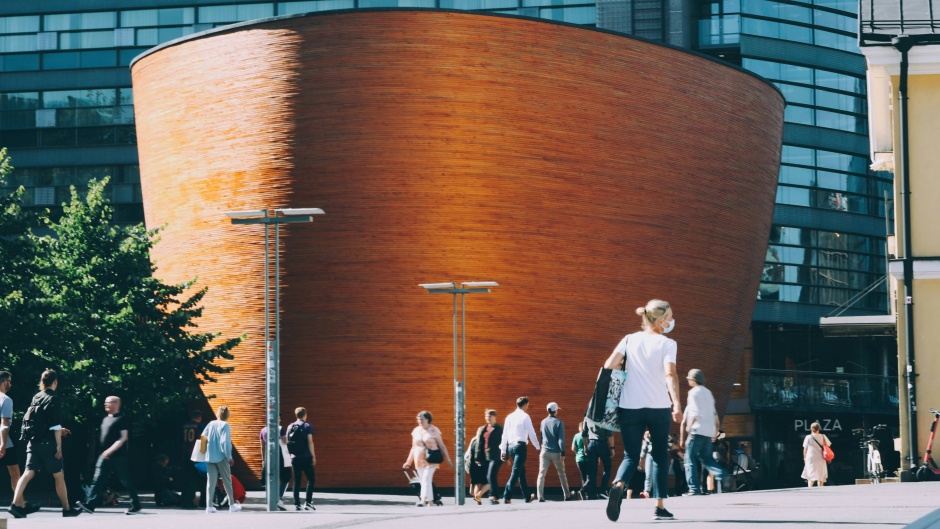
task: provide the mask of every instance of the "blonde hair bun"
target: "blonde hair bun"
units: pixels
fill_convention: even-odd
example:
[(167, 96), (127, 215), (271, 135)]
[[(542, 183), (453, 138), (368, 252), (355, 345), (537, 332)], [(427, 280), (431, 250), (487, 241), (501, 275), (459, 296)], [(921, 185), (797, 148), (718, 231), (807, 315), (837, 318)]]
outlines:
[(636, 308), (636, 314), (642, 318), (642, 323), (643, 329), (648, 329), (659, 320), (664, 317), (670, 308), (669, 303), (658, 299), (653, 299), (649, 301), (645, 307)]

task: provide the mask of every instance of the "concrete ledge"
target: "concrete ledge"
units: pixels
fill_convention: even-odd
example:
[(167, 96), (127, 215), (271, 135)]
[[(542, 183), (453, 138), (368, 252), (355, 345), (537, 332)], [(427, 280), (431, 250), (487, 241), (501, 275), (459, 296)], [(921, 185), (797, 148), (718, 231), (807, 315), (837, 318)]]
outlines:
[[(900, 479), (896, 477), (885, 477), (880, 483), (900, 483)], [(856, 485), (866, 485), (871, 483), (869, 479), (856, 479), (855, 482)]]

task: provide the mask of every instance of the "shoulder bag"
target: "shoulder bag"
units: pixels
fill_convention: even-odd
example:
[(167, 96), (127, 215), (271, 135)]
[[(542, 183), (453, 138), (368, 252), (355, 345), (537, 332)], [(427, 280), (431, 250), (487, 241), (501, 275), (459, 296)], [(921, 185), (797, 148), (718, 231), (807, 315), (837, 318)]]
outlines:
[[(823, 453), (823, 457), (827, 464), (832, 462), (834, 458), (834, 453), (830, 447), (826, 444), (819, 443), (819, 441), (811, 434), (813, 439), (821, 448)], [(829, 439), (824, 436), (824, 439), (828, 440)]]
[(442, 452), (439, 448), (435, 450), (430, 449), (426, 445), (426, 459), (428, 463), (433, 464), (443, 463), (443, 456)]
[(626, 358), (626, 350), (620, 370), (601, 368), (596, 381), (593, 395), (588, 405), (585, 415), (586, 422), (597, 427), (616, 432), (620, 430), (618, 415), (619, 402), (626, 376), (625, 370)]
[(426, 459), (428, 463), (433, 464), (443, 463), (443, 457), (441, 449), (433, 450), (426, 447)]

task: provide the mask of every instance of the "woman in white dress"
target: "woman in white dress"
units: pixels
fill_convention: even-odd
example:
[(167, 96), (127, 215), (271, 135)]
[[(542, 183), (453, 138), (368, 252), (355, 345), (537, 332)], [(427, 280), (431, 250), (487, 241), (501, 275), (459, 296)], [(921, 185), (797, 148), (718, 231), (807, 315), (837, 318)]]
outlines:
[(821, 433), (821, 426), (817, 421), (811, 424), (811, 433), (805, 437), (803, 444), (803, 453), (805, 465), (801, 477), (808, 481), (808, 487), (812, 487), (815, 482), (819, 487), (823, 486), (828, 477), (828, 471), (827, 464), (823, 456), (823, 445), (831, 446), (831, 442), (826, 435)]

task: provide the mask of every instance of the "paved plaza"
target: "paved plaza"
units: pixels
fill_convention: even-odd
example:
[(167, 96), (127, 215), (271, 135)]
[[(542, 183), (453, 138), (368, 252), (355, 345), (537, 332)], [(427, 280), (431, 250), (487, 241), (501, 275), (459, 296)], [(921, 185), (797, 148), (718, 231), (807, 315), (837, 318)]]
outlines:
[(318, 511), (267, 513), (263, 506), (263, 492), (251, 492), (241, 513), (223, 511), (212, 515), (196, 510), (158, 509), (145, 500), (143, 513), (133, 516), (124, 515), (125, 508), (101, 508), (94, 515), (84, 514), (74, 519), (63, 519), (58, 510), (45, 509), (22, 520), (13, 520), (4, 512), (9, 529), (32, 527), (59, 527), (101, 529), (165, 528), (172, 529), (195, 527), (202, 529), (264, 528), (283, 529), (358, 527), (362, 529), (425, 528), (463, 529), (498, 528), (527, 529), (671, 525), (681, 524), (702, 529), (768, 527), (775, 529), (803, 529), (819, 527), (902, 528), (940, 507), (940, 483), (900, 483), (892, 484), (827, 487), (820, 489), (791, 489), (735, 493), (698, 497), (669, 498), (665, 506), (676, 516), (674, 521), (653, 521), (653, 500), (624, 500), (621, 519), (615, 524), (606, 520), (603, 501), (556, 501), (525, 503), (518, 499), (510, 505), (477, 505), (472, 500), (461, 508), (453, 504), (453, 498), (446, 498), (444, 507), (416, 508), (413, 496), (339, 493), (322, 493), (314, 495)]

